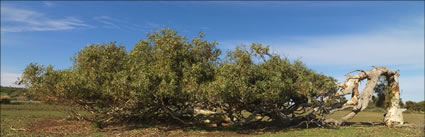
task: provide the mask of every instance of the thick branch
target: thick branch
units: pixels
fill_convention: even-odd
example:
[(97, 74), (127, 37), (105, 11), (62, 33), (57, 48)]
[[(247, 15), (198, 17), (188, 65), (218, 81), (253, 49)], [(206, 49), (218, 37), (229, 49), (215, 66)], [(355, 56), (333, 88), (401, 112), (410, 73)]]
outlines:
[[(390, 86), (392, 87), (392, 91), (393, 95), (392, 104), (390, 108), (388, 108), (388, 112), (385, 118), (386, 125), (387, 123), (392, 123), (397, 122), (403, 124), (402, 116), (400, 121), (401, 111), (399, 113), (399, 106), (398, 104), (400, 100), (399, 96), (398, 79), (398, 71), (395, 73), (385, 67), (378, 67), (372, 66), (374, 69), (366, 71), (360, 70), (356, 70), (352, 72), (359, 71), (363, 72), (355, 75), (347, 75), (351, 72), (347, 73), (346, 80), (338, 84), (339, 89), (334, 96), (340, 96), (352, 93), (352, 98), (348, 101), (340, 108), (332, 108), (329, 112), (329, 114), (342, 110), (346, 108), (353, 107), (352, 111), (340, 119), (339, 120), (329, 119), (324, 120), (325, 123), (333, 123), (336, 125), (340, 125), (344, 122), (354, 117), (358, 113), (362, 111), (367, 108), (369, 101), (374, 93), (374, 89), (379, 81), (379, 76), (386, 76), (388, 81), (390, 82)], [(360, 94), (358, 88), (358, 83), (367, 78), (367, 82), (366, 86)]]

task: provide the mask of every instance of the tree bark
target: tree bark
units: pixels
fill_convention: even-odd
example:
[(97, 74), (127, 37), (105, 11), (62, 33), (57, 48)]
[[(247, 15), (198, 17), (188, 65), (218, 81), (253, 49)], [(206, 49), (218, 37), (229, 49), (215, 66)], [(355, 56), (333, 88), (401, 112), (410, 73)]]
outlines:
[(391, 77), (389, 77), (388, 84), (391, 88), (392, 90), (392, 94), (391, 103), (387, 108), (387, 113), (385, 114), (384, 121), (385, 125), (389, 127), (400, 125), (402, 125), (404, 124), (404, 120), (401, 112), (399, 103), (400, 101), (399, 83), (398, 81), (399, 71), (396, 71), (394, 75)]

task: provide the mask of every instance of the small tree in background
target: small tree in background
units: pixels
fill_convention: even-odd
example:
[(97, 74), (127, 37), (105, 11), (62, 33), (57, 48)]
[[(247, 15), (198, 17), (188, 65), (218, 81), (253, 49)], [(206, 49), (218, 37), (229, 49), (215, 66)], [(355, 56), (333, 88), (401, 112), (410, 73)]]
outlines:
[[(391, 103), (391, 99), (393, 96), (391, 90), (392, 90), (390, 86), (388, 86), (388, 82), (384, 76), (381, 76), (378, 83), (374, 89), (375, 93), (375, 94), (372, 98), (372, 103), (377, 107), (383, 108), (387, 108)], [(400, 97), (400, 106), (402, 106), (404, 105)]]

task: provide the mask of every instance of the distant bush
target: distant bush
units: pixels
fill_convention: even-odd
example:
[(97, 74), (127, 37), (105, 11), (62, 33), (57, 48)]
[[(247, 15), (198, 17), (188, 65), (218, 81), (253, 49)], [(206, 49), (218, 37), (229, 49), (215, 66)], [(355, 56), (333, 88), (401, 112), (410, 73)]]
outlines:
[(408, 111), (413, 112), (417, 111), (424, 112), (425, 110), (425, 101), (417, 102), (417, 103), (413, 101), (406, 101), (405, 105), (404, 106)]
[(0, 96), (0, 104), (10, 104), (11, 102), (11, 100), (9, 96)]
[(27, 90), (23, 88), (11, 87), (7, 87), (1, 86), (0, 89), (0, 93), (3, 95), (7, 95), (11, 98), (15, 98), (25, 96), (26, 91)]

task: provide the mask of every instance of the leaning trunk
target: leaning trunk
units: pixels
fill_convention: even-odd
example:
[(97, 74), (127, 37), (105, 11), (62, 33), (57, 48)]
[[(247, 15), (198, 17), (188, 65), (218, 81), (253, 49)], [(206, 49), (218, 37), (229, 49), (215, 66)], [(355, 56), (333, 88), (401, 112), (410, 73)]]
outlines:
[[(372, 70), (365, 71), (361, 70), (355, 70), (362, 72), (356, 75), (348, 75), (348, 73), (344, 82), (338, 84), (339, 90), (332, 96), (341, 96), (349, 94), (352, 94), (352, 98), (348, 101), (341, 107), (331, 109), (327, 112), (332, 113), (349, 108), (353, 108), (351, 112), (347, 114), (343, 117), (337, 120), (329, 118), (325, 118), (324, 121), (326, 123), (332, 123), (336, 125), (340, 125), (346, 121), (352, 118), (360, 112), (367, 108), (369, 101), (374, 93), (374, 89), (378, 82), (380, 76), (385, 76), (387, 79), (392, 89), (391, 104), (388, 105), (387, 112), (384, 119), (385, 125), (391, 127), (395, 125), (399, 125), (403, 124), (403, 117), (399, 106), (400, 98), (399, 85), (398, 81), (399, 71), (393, 72), (385, 67), (375, 67), (374, 65)], [(367, 79), (367, 83), (366, 86), (360, 94), (358, 90), (359, 82)]]
[(392, 90), (391, 102), (388, 106), (387, 109), (387, 113), (385, 114), (384, 121), (385, 125), (389, 127), (400, 125), (402, 125), (404, 122), (402, 113), (400, 109), (400, 104), (399, 106), (400, 98), (399, 86), (398, 77), (398, 71), (396, 71), (394, 75), (391, 78), (390, 76), (388, 81), (390, 86)]

